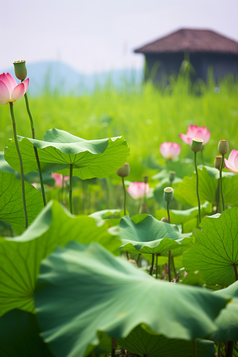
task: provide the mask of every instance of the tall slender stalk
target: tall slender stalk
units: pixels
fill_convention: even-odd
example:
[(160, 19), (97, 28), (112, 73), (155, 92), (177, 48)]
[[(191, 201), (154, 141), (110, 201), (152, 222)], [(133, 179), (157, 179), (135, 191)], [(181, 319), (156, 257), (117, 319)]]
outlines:
[(70, 211), (73, 215), (73, 211), (72, 196), (72, 189), (73, 183), (72, 185), (73, 175), (73, 164), (70, 164), (70, 180), (69, 195), (69, 201), (70, 207)]
[(199, 178), (197, 166), (197, 152), (194, 152), (194, 160), (196, 175), (196, 189), (198, 204), (198, 219), (197, 228), (201, 222), (201, 210), (200, 205), (199, 188)]
[(126, 215), (126, 189), (124, 181), (124, 177), (122, 177), (122, 184), (124, 192), (124, 215)]
[(233, 355), (234, 341), (228, 341), (226, 356), (227, 357), (232, 357)]
[(169, 205), (169, 201), (167, 201), (167, 213), (169, 224), (170, 222), (170, 218)]
[[(34, 146), (33, 145), (36, 160), (39, 173), (41, 188), (43, 200), (44, 206), (46, 206), (46, 200), (44, 187), (42, 173), (38, 152), (36, 147)], [(27, 93), (24, 94), (24, 95), (27, 112), (30, 120), (31, 125), (32, 137), (34, 140), (35, 138), (35, 132), (33, 120), (30, 109), (29, 104)]]
[(225, 209), (225, 205), (223, 192), (222, 181), (222, 171), (224, 163), (224, 153), (222, 156), (222, 162), (220, 168), (220, 190), (222, 202), (222, 206), (221, 211), (222, 213)]
[(16, 125), (13, 108), (13, 104), (14, 103), (10, 102), (10, 110), (12, 121), (13, 129), (14, 139), (19, 160), (20, 168), (21, 179), (22, 187), (22, 193), (23, 205), (25, 220), (25, 228), (29, 227), (28, 226), (28, 220), (26, 203), (25, 190), (24, 175), (22, 158), (21, 155), (18, 142), (16, 129)]
[(171, 268), (172, 262), (172, 256), (171, 251), (169, 251), (168, 260), (168, 268), (169, 282), (173, 281), (172, 280)]
[(139, 254), (136, 262), (137, 263), (137, 267), (139, 267), (139, 263), (141, 255), (142, 254)]
[(153, 273), (154, 263), (154, 254), (152, 254), (152, 262), (150, 272), (151, 277)]
[(197, 357), (196, 344), (196, 339), (193, 339), (192, 342), (192, 350), (193, 352), (192, 357)]
[(219, 207), (220, 201), (219, 203), (220, 199), (220, 178), (218, 178), (218, 183), (216, 191), (216, 206), (217, 204), (216, 213), (220, 212), (219, 211)]

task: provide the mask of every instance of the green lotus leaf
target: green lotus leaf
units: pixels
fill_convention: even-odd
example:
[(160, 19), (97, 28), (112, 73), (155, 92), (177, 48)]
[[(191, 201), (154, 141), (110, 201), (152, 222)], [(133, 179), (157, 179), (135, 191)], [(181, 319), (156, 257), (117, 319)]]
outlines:
[(153, 254), (157, 253), (166, 252), (173, 249), (180, 248), (182, 249), (182, 252), (186, 250), (190, 247), (190, 242), (188, 237), (182, 237), (178, 230), (176, 230), (174, 226), (157, 220), (151, 215), (144, 214), (142, 215), (136, 215), (131, 217), (127, 216), (123, 217), (120, 222), (119, 227), (119, 232), (118, 234), (122, 242), (121, 249), (129, 252), (138, 254), (139, 253)]
[(232, 297), (232, 301), (224, 308), (216, 319), (215, 322), (218, 328), (219, 329), (211, 334), (210, 339), (217, 341), (234, 341), (238, 340), (238, 281), (226, 288), (213, 293), (222, 296), (227, 296)]
[[(21, 180), (16, 179), (15, 175), (10, 173), (4, 172), (0, 172), (0, 220), (11, 224), (12, 228), (17, 234), (21, 234), (25, 228), (25, 218), (23, 206)], [(26, 205), (27, 207), (28, 219), (29, 225), (34, 220), (43, 208), (43, 202), (41, 193), (34, 187), (30, 183), (25, 182)]]
[[(37, 170), (37, 166), (34, 153), (33, 146), (37, 147), (42, 170), (44, 172), (49, 171), (58, 172), (68, 176), (69, 172), (70, 164), (73, 164), (73, 175), (78, 177), (84, 180), (96, 177), (103, 178), (114, 172), (125, 163), (126, 158), (129, 154), (129, 149), (126, 142), (123, 137), (118, 137), (99, 140), (86, 140), (72, 135), (65, 131), (56, 129), (51, 129), (46, 132), (44, 136), (44, 141), (18, 136), (19, 145), (21, 152), (23, 161), (24, 171), (26, 173)], [(5, 158), (12, 168), (19, 171), (19, 163), (14, 141), (11, 139), (7, 148), (5, 148)]]
[(228, 297), (218, 296), (208, 290), (180, 284), (174, 284), (154, 279), (122, 258), (117, 258), (98, 244), (83, 245), (76, 242), (70, 242), (66, 248), (59, 247), (42, 262), (35, 292), (35, 303), (44, 341), (50, 344), (52, 350), (57, 357), (82, 357), (88, 345), (95, 345), (99, 343), (97, 332), (101, 331), (113, 338), (125, 338), (134, 328), (142, 323), (155, 334), (162, 334), (168, 338), (175, 338), (187, 340), (203, 337), (216, 329), (213, 321), (229, 301)]
[(96, 241), (115, 254), (119, 254), (120, 241), (109, 233), (107, 224), (103, 222), (87, 216), (73, 216), (57, 202), (50, 202), (27, 230), (20, 236), (14, 239), (8, 238), (0, 238), (0, 255), (1, 259), (0, 270), (0, 316), (15, 308), (21, 309), (30, 312), (34, 312), (34, 308), (33, 293), (41, 261), (48, 255), (52, 253), (57, 246), (64, 246), (73, 239), (84, 244)]
[[(216, 194), (218, 183), (217, 179), (214, 172), (210, 168), (206, 167), (198, 168), (199, 180), (199, 192), (201, 203), (207, 201), (213, 204), (216, 204)], [(184, 177), (183, 181), (179, 184), (174, 193), (174, 197), (178, 200), (184, 204), (189, 204), (193, 206), (197, 206), (196, 181), (196, 176), (194, 173), (191, 178), (189, 177)], [(238, 192), (238, 175), (235, 175), (228, 173), (223, 172), (223, 193), (226, 206), (227, 205), (234, 206), (238, 204), (238, 196), (234, 193)]]
[[(167, 357), (191, 357), (192, 351), (192, 341), (187, 341), (175, 339), (169, 339), (161, 335), (153, 335), (144, 330), (141, 326), (136, 326), (126, 338), (122, 339), (118, 339), (117, 342), (121, 347), (133, 353), (143, 357), (156, 357), (160, 356)], [(197, 357), (213, 357), (215, 352), (214, 343), (210, 341), (198, 340), (196, 342)]]
[[(198, 207), (194, 207), (194, 208), (183, 210), (175, 210), (171, 209), (170, 212), (170, 218), (172, 223), (175, 224), (182, 224), (198, 216)], [(211, 212), (212, 210), (211, 203), (210, 205), (207, 201), (205, 204), (201, 206), (201, 216), (203, 216), (206, 214)], [(155, 218), (159, 220), (163, 217), (167, 217), (167, 210), (163, 209), (162, 209), (155, 211)]]
[(95, 212), (91, 214), (90, 213), (90, 217), (92, 217), (96, 219), (119, 219), (123, 217), (124, 215), (124, 211), (119, 209), (110, 209), (108, 210), (103, 210)]
[(238, 234), (238, 207), (225, 210), (219, 218), (204, 218), (201, 224), (202, 231), (197, 229), (192, 232), (195, 237), (195, 245), (183, 255), (183, 263), (187, 272), (199, 270), (208, 285), (213, 285), (218, 284), (224, 287), (229, 285), (236, 281), (238, 276), (237, 270), (238, 262)]
[(36, 318), (36, 316), (27, 312), (15, 309), (9, 312), (0, 318), (0, 357), (53, 357), (47, 346), (43, 341), (39, 335), (40, 332)]

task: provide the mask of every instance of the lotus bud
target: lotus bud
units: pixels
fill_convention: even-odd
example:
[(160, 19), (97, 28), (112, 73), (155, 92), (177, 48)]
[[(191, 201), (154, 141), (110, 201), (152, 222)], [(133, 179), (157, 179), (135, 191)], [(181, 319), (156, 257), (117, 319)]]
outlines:
[(166, 223), (170, 223), (168, 218), (166, 217), (162, 217), (161, 221)]
[(148, 175), (143, 175), (143, 181), (144, 183), (148, 183)]
[(222, 155), (218, 155), (215, 157), (214, 163), (215, 169), (216, 167), (219, 171), (222, 163)]
[(15, 74), (18, 79), (22, 81), (27, 77), (27, 71), (25, 63), (25, 60), (20, 60), (22, 61), (16, 61), (12, 64), (14, 64), (14, 68)]
[(142, 202), (141, 205), (139, 212), (139, 214), (148, 214), (149, 213), (148, 206), (146, 203)]
[(192, 151), (196, 152), (201, 151), (203, 143), (203, 139), (197, 138), (193, 138), (192, 141), (191, 147)]
[(173, 199), (173, 193), (174, 191), (172, 187), (167, 187), (164, 189), (164, 193), (163, 196), (165, 201), (167, 202), (171, 202)]
[(218, 146), (218, 150), (221, 155), (224, 155), (228, 153), (229, 149), (229, 145), (227, 140), (220, 140)]
[(176, 176), (176, 172), (174, 171), (169, 171), (169, 181), (172, 183), (174, 180)]
[(129, 175), (130, 171), (130, 167), (129, 163), (126, 162), (122, 167), (117, 170), (117, 175), (121, 177), (127, 177)]

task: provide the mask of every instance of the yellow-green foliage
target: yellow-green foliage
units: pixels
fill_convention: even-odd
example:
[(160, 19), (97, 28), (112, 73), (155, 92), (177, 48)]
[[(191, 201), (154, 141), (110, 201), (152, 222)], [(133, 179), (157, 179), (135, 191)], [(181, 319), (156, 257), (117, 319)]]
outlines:
[[(164, 161), (159, 150), (159, 145), (165, 141), (179, 142), (182, 146), (181, 157), (192, 156), (189, 148), (179, 137), (178, 133), (185, 133), (190, 124), (201, 126), (205, 125), (211, 132), (211, 138), (204, 152), (205, 161), (212, 163), (217, 151), (217, 144), (220, 139), (228, 139), (231, 149), (238, 149), (238, 83), (228, 79), (219, 85), (220, 93), (214, 91), (215, 83), (210, 83), (207, 87), (203, 84), (196, 83), (196, 89), (199, 85), (200, 94), (194, 93), (194, 88), (190, 93), (182, 77), (169, 86), (165, 91), (160, 91), (150, 84), (134, 88), (130, 87), (123, 90), (113, 88), (99, 89), (90, 95), (84, 95), (79, 97), (54, 95), (50, 94), (36, 98), (29, 96), (30, 105), (35, 124), (37, 139), (42, 139), (45, 131), (53, 127), (66, 130), (75, 135), (88, 139), (98, 139), (110, 136), (124, 135), (131, 149), (131, 155), (129, 159), (133, 174), (130, 178), (140, 180), (143, 173), (147, 172), (148, 157), (152, 156), (155, 161), (162, 164)], [(8, 138), (12, 136), (12, 129), (9, 109), (9, 105), (0, 105), (0, 151), (6, 146)], [(26, 113), (24, 100), (23, 98), (14, 104), (18, 135), (31, 136), (29, 120)]]

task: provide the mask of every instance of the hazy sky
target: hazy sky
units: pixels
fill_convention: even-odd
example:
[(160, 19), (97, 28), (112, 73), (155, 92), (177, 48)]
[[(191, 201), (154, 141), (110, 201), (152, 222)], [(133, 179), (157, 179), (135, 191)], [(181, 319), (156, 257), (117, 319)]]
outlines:
[(238, 41), (238, 0), (63, 0), (1, 0), (1, 6), (0, 35), (1, 33), (0, 71), (9, 68), (14, 60), (24, 59), (29, 63), (44, 60), (59, 60), (63, 61), (79, 71), (86, 73), (119, 68), (142, 67), (143, 61), (143, 55), (132, 53), (134, 49), (182, 27), (212, 29)]

